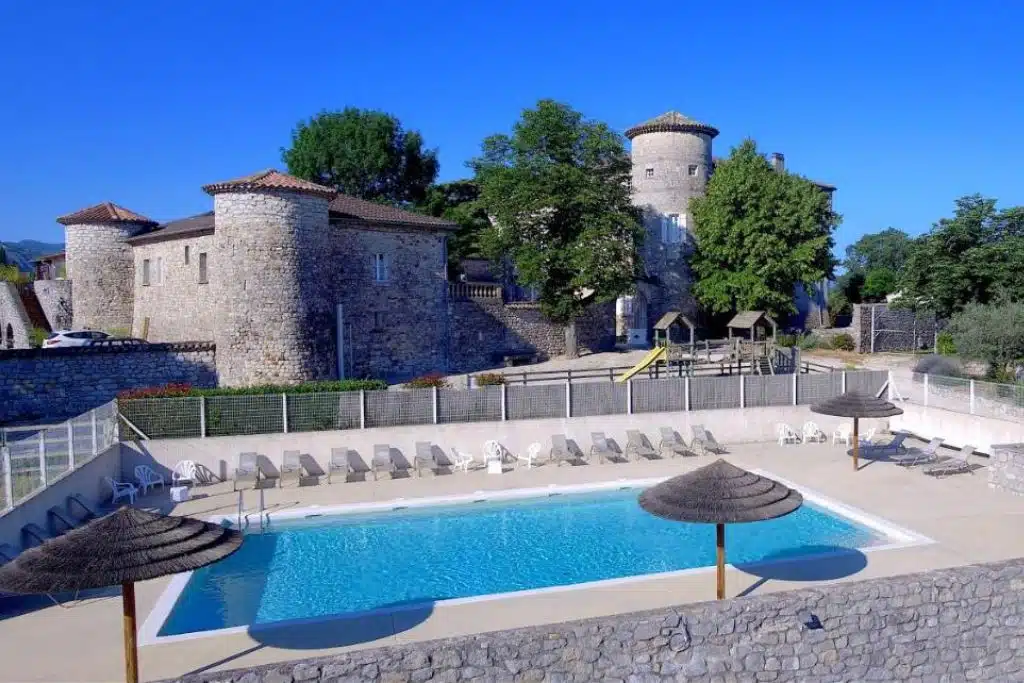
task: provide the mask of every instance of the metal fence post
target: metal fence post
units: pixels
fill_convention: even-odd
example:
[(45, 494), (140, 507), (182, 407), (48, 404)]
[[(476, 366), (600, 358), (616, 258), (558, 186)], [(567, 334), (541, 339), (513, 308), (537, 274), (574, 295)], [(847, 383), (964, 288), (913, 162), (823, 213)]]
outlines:
[(2, 471), (4, 490), (5, 500), (7, 509), (13, 508), (14, 504), (13, 483), (13, 474), (10, 450), (6, 445), (0, 451), (0, 456), (2, 456), (2, 467), (0, 467)]
[(889, 369), (888, 373), (887, 384), (887, 399), (891, 402), (894, 397), (894, 378), (893, 371)]
[(435, 386), (431, 388), (432, 392), (432, 420), (433, 424), (438, 424), (439, 402), (439, 394), (438, 387)]
[(39, 443), (39, 456), (40, 478), (41, 483), (44, 487), (48, 484), (48, 479), (46, 463), (46, 446), (45, 429), (38, 431)]
[(626, 381), (626, 415), (633, 415), (633, 406), (632, 395), (633, 383), (632, 379)]
[(366, 429), (366, 395), (365, 390), (359, 390), (359, 413), (360, 429)]
[(571, 386), (571, 380), (567, 380), (565, 387), (566, 415), (567, 419), (572, 417), (571, 397), (572, 393)]
[(870, 349), (870, 353), (875, 353), (875, 326), (875, 315), (876, 307), (873, 305), (871, 305), (871, 326)]
[(199, 411), (200, 437), (204, 439), (207, 435), (206, 422), (206, 405), (205, 396), (199, 396)]
[(975, 380), (971, 379), (969, 383), (969, 414), (975, 414)]
[(923, 380), (923, 403), (926, 408), (929, 404), (929, 375), (925, 372)]
[(282, 405), (282, 413), (283, 429), (283, 433), (287, 434), (289, 430), (288, 427), (288, 407), (287, 394), (281, 393)]
[(792, 376), (792, 405), (798, 405), (798, 376), (796, 370)]
[(841, 394), (845, 394), (847, 390), (847, 373), (844, 369), (841, 374)]
[(745, 377), (741, 372), (739, 375), (740, 386), (739, 395), (739, 407), (744, 409), (745, 405), (745, 383), (744, 379)]
[(684, 380), (684, 411), (691, 411), (691, 379), (688, 375)]
[(73, 470), (75, 467), (74, 440), (74, 433), (73, 420), (69, 420), (66, 422), (67, 428), (68, 452), (68, 470)]
[(505, 421), (508, 419), (507, 400), (507, 386), (503, 381), (500, 387), (501, 390), (500, 397), (501, 421)]
[(93, 457), (99, 454), (98, 443), (98, 432), (97, 425), (96, 410), (94, 409), (90, 411), (91, 421), (92, 453)]

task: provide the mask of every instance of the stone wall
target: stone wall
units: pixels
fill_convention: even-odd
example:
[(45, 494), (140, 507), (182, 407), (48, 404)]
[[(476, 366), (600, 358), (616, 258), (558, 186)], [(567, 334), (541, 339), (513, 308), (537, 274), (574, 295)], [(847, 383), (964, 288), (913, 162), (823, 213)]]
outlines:
[[(209, 282), (210, 273), (216, 265), (211, 257), (213, 252), (213, 235), (194, 235), (176, 239), (134, 245), (135, 279), (134, 313), (132, 335), (138, 337), (143, 336), (147, 318), (149, 322), (147, 340), (155, 342), (175, 342), (199, 339), (213, 340), (216, 315), (213, 292)], [(149, 286), (143, 284), (143, 263), (146, 259), (150, 262), (151, 273), (155, 272), (158, 262), (162, 264), (162, 277), (158, 283), (151, 275)], [(200, 280), (200, 256), (204, 254), (207, 262), (207, 281)]]
[(988, 468), (990, 488), (1006, 491), (1015, 495), (1024, 495), (1024, 442), (1015, 444), (993, 444)]
[(352, 652), (335, 656), (241, 670), (209, 672), (177, 679), (185, 683), (253, 683), (409, 681), (453, 682), (463, 680), (494, 681), (632, 682), (679, 681), (791, 682), (1024, 680), (1024, 559), (868, 581), (847, 583), (698, 604), (650, 612)]
[(12, 349), (25, 349), (29, 347), (29, 334), (32, 326), (24, 308), (17, 285), (0, 280), (0, 352)]
[(132, 329), (134, 281), (134, 266), (132, 248), (125, 240), (146, 229), (148, 225), (132, 223), (115, 223), (117, 224), (68, 225), (66, 229), (66, 263), (67, 279), (74, 283), (75, 297), (73, 315), (73, 327), (108, 331)]
[[(475, 298), (453, 298), (450, 305), (451, 333), (450, 341), (451, 349), (450, 355), (453, 371), (466, 372), (493, 367), (503, 354), (535, 353), (544, 358), (563, 355), (565, 351), (565, 334), (563, 326), (550, 321), (542, 314), (538, 305), (531, 303), (504, 303), (499, 299)], [(577, 342), (581, 351), (604, 351), (615, 347), (615, 316), (614, 303), (593, 305), (577, 322)]]
[(33, 289), (51, 329), (56, 330), (70, 329), (73, 324), (73, 309), (72, 284), (70, 280), (37, 280), (32, 283)]
[(345, 261), (325, 262), (324, 255), (328, 253), (328, 201), (324, 198), (292, 191), (263, 190), (247, 192), (226, 192), (215, 195), (215, 231), (209, 281), (213, 291), (218, 371), (223, 386), (240, 386), (271, 383), (290, 384), (336, 377), (334, 302), (330, 294), (333, 279), (332, 264), (340, 271), (348, 265)]
[[(401, 381), (432, 372), (444, 372), (448, 365), (448, 287), (446, 271), (445, 233), (413, 228), (390, 229), (349, 221), (338, 221), (330, 226), (329, 247), (316, 274), (332, 283), (332, 299), (343, 306), (344, 348), (347, 376), (380, 378), (392, 381)], [(382, 282), (376, 279), (374, 261), (378, 253), (385, 258), (386, 277)]]
[(58, 420), (79, 414), (111, 400), (122, 390), (176, 383), (187, 383), (197, 387), (213, 387), (217, 385), (215, 362), (215, 347), (209, 342), (175, 344), (156, 344), (130, 348), (79, 347), (48, 349), (29, 349), (0, 353), (0, 424), (9, 422)]
[(898, 352), (933, 349), (939, 327), (934, 316), (916, 312), (909, 309), (891, 308), (888, 304), (879, 303), (875, 304), (853, 304), (852, 319), (849, 332), (854, 338), (857, 352), (866, 353), (873, 352)]

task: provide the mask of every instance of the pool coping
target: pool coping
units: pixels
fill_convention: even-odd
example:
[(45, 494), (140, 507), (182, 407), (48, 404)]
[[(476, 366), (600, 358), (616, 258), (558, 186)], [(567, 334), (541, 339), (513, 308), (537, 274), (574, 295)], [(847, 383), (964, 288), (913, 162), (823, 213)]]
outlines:
[[(579, 583), (440, 600), (338, 614), (254, 624), (165, 636), (158, 634), (190, 580), (192, 571), (173, 576), (139, 630), (138, 643), (140, 647), (261, 631), (332, 621), (361, 619), (442, 606), (452, 606), (552, 593), (575, 591), (714, 572), (714, 565)], [(592, 483), (497, 490), (479, 490), (469, 494), (392, 499), (387, 501), (320, 506), (314, 505), (276, 512), (263, 511), (266, 519), (291, 520), (386, 511), (545, 497), (567, 494), (643, 488), (654, 485), (672, 477), (620, 479)], [(855, 549), (859, 552), (866, 553), (909, 548), (937, 543), (929, 537), (828, 497), (812, 489), (799, 485), (759, 468), (749, 470), (800, 491), (805, 500), (881, 534), (893, 542)], [(742, 568), (732, 564), (726, 565), (741, 570), (782, 566), (837, 557), (842, 552), (832, 552), (741, 564)], [(240, 517), (220, 514), (209, 517), (208, 522), (231, 523)]]

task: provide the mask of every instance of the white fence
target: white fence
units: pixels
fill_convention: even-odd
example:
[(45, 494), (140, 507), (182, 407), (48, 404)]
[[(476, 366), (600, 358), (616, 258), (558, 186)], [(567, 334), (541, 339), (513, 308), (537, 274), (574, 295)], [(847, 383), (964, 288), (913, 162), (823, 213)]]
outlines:
[(975, 380), (919, 373), (914, 373), (910, 382), (896, 382), (892, 384), (893, 397), (918, 405), (934, 407), (961, 413), (1017, 421), (1024, 419), (1024, 384), (1001, 384)]
[(26, 498), (76, 469), (118, 442), (118, 416), (116, 403), (112, 401), (64, 422), (56, 424), (0, 428), (0, 458), (2, 462), (2, 486), (0, 490), (0, 514), (12, 508)]
[(137, 399), (120, 402), (119, 409), (127, 424), (125, 438), (178, 438), (351, 429), (395, 426), (570, 417), (808, 404), (852, 390), (877, 393), (888, 379), (887, 371), (848, 371), (835, 373), (656, 379), (635, 379), (626, 383), (606, 382), (487, 386), (470, 389), (424, 389), (306, 394), (286, 394)]

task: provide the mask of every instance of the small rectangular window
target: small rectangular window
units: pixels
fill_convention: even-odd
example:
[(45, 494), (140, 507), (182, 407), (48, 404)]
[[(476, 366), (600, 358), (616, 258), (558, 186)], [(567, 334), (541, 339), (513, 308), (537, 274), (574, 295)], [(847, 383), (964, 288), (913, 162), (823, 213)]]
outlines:
[(184, 248), (184, 264), (189, 266), (190, 262), (190, 246), (186, 245)]
[(698, 165), (693, 164), (695, 165), (689, 165), (688, 168), (688, 175), (692, 177), (698, 175)]
[(163, 285), (163, 264), (162, 257), (157, 257), (155, 260), (154, 266), (152, 274), (153, 284), (158, 285)]
[(142, 261), (142, 286), (150, 286), (150, 269), (151, 267), (149, 258)]
[(199, 279), (198, 280), (199, 284), (204, 284), (208, 283), (208, 272), (207, 253), (201, 251), (198, 256)]
[(654, 176), (654, 171), (653, 167), (647, 167), (645, 170), (645, 177), (648, 178), (653, 178)]
[(373, 256), (373, 266), (374, 280), (378, 282), (384, 282), (388, 280), (388, 273), (387, 262), (385, 254), (379, 253)]

